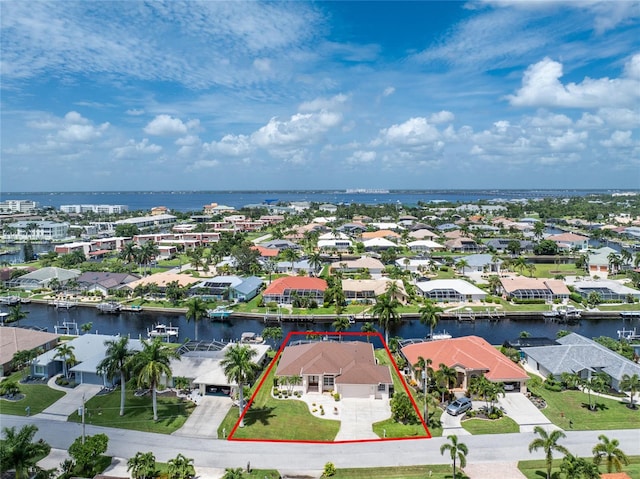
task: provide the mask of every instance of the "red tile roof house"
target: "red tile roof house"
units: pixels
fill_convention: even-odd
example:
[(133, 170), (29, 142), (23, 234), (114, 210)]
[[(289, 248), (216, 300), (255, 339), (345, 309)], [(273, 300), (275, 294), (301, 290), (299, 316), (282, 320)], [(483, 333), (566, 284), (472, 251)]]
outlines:
[(263, 300), (265, 304), (273, 301), (280, 304), (291, 304), (296, 296), (305, 297), (315, 301), (320, 306), (324, 300), (324, 294), (328, 287), (326, 280), (318, 278), (296, 276), (294, 277), (282, 277), (275, 280), (263, 291)]
[(355, 398), (388, 399), (393, 383), (389, 366), (377, 365), (372, 344), (361, 341), (341, 342), (324, 341), (318, 342), (288, 346), (282, 352), (275, 375), (279, 377), (288, 376), (302, 376), (302, 384), (299, 389), (304, 393), (338, 392), (343, 398)]
[[(517, 365), (482, 338), (475, 336), (431, 341), (412, 344), (404, 347), (401, 351), (410, 365), (417, 364), (419, 357), (432, 359), (432, 367), (437, 370), (439, 364), (444, 364), (455, 369), (457, 373), (457, 379), (455, 388), (468, 389), (471, 378), (484, 375), (489, 381), (497, 383), (501, 382), (513, 387), (515, 391), (526, 392), (526, 383), (529, 378), (524, 369)], [(419, 384), (421, 380), (421, 371), (414, 371), (414, 378)]]
[(589, 247), (589, 237), (582, 236), (574, 233), (567, 232), (561, 234), (553, 235), (545, 237), (544, 239), (553, 241), (557, 244), (560, 249), (567, 250), (587, 250)]

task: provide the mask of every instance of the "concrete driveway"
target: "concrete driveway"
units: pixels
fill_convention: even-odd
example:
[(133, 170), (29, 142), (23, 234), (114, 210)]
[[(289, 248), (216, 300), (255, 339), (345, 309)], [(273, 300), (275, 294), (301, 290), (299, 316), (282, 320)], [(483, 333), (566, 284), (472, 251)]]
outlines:
[(517, 392), (507, 393), (503, 396), (499, 396), (498, 405), (503, 408), (507, 415), (517, 423), (520, 427), (520, 432), (532, 432), (535, 426), (554, 427), (546, 417), (524, 394)]
[(354, 398), (344, 398), (340, 401), (335, 403), (335, 407), (337, 407), (339, 412), (339, 418), (341, 422), (339, 431), (334, 441), (347, 441), (369, 439), (380, 439), (373, 431), (372, 425), (377, 422), (382, 421), (391, 417), (391, 413), (389, 400), (383, 399), (379, 400)]
[(98, 385), (86, 384), (81, 384), (73, 388), (62, 388), (58, 386), (54, 388), (62, 390), (67, 394), (36, 416), (40, 418), (62, 421), (67, 421), (68, 416), (77, 411), (83, 405), (83, 395), (86, 402), (100, 391), (102, 387)]
[[(232, 405), (232, 399), (228, 396), (200, 396), (198, 404), (183, 426), (178, 430), (172, 433), (172, 435), (183, 436), (217, 438), (217, 430)], [(231, 432), (227, 430), (227, 435)]]

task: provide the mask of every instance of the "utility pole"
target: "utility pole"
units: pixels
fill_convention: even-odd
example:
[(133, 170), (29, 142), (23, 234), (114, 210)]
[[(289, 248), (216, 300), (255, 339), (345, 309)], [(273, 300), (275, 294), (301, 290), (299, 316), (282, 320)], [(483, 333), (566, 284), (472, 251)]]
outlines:
[(428, 416), (428, 406), (427, 397), (428, 393), (427, 388), (428, 379), (426, 370), (427, 368), (426, 362), (425, 365), (422, 371), (423, 387), (424, 397), (424, 415), (423, 415), (425, 423), (428, 427), (429, 426), (428, 421), (429, 423)]
[(81, 409), (82, 413), (81, 415), (82, 429), (82, 443), (84, 446), (85, 442), (85, 396), (83, 393), (82, 400), (82, 405)]

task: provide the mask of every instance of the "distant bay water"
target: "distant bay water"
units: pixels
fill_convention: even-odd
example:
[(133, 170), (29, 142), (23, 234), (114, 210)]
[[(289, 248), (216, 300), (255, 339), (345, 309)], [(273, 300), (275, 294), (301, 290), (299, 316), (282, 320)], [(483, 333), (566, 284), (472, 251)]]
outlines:
[(528, 190), (510, 189), (444, 190), (390, 190), (386, 192), (376, 190), (354, 193), (347, 190), (275, 190), (253, 191), (149, 191), (133, 192), (129, 191), (81, 192), (0, 192), (0, 201), (11, 200), (32, 200), (37, 202), (40, 207), (52, 207), (58, 209), (61, 205), (76, 204), (124, 204), (131, 210), (148, 210), (157, 206), (164, 206), (172, 210), (181, 212), (202, 210), (204, 205), (212, 203), (238, 208), (251, 204), (262, 204), (266, 202), (285, 202), (306, 201), (320, 203), (345, 204), (399, 204), (413, 207), (419, 203), (441, 202), (464, 203), (481, 201), (527, 199), (550, 197), (568, 197), (585, 196), (593, 194), (612, 194), (618, 190), (579, 189), (575, 190), (546, 190), (542, 189)]

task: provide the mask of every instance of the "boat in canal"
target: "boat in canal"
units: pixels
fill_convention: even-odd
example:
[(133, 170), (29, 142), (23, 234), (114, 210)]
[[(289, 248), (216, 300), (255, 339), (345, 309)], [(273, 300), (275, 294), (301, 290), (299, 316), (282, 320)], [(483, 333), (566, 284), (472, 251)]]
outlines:
[(233, 310), (225, 306), (217, 306), (216, 308), (207, 310), (207, 314), (210, 319), (217, 320), (225, 320), (229, 318), (233, 312)]

